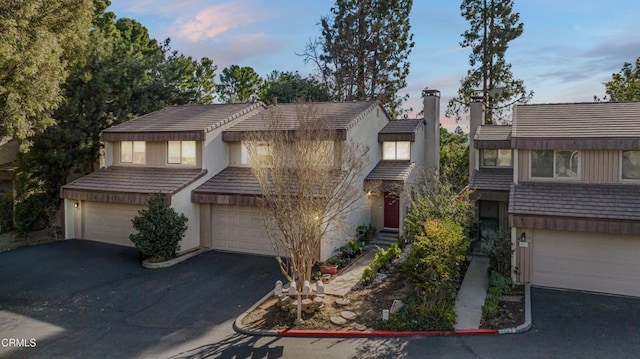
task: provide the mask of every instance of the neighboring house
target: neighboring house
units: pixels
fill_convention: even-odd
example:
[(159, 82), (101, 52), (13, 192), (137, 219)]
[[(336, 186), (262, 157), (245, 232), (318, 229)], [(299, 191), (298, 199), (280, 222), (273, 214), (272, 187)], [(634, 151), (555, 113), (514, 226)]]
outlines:
[[(131, 246), (127, 235), (132, 232), (131, 219), (145, 204), (150, 192), (169, 193), (168, 203), (189, 218), (189, 228), (181, 246), (184, 250), (200, 246), (225, 251), (273, 255), (272, 245), (266, 234), (259, 206), (260, 187), (249, 166), (249, 155), (243, 143), (250, 132), (268, 130), (268, 119), (277, 113), (279, 119), (295, 128), (297, 112), (295, 104), (281, 104), (267, 108), (262, 105), (223, 105), (178, 106), (152, 113), (103, 131), (102, 138), (105, 143), (106, 167), (64, 186), (61, 193), (65, 200), (67, 238), (83, 238)], [(419, 171), (425, 168), (437, 171), (439, 140), (439, 91), (429, 91), (425, 98), (425, 120), (391, 120), (378, 101), (333, 103), (314, 103), (323, 119), (329, 118), (336, 135), (332, 140), (338, 147), (342, 141), (352, 140), (370, 146), (359, 185), (363, 190), (357, 209), (345, 219), (349, 229), (323, 242), (319, 259), (326, 259), (355, 232), (357, 225), (370, 222), (379, 229), (401, 230), (407, 206), (405, 187)], [(178, 153), (179, 144), (173, 141), (182, 141), (182, 153), (190, 153), (189, 158), (178, 164), (180, 157), (171, 155), (172, 147)], [(380, 184), (381, 192), (367, 191), (367, 182)], [(195, 160), (191, 148), (195, 140)], [(185, 152), (185, 141), (191, 147)]]
[[(511, 127), (510, 137), (513, 154), (513, 178), (509, 190), (508, 213), (512, 239), (515, 249), (512, 261), (515, 281), (535, 285), (636, 296), (640, 296), (640, 160), (640, 102), (584, 103), (519, 105), (514, 107), (512, 126), (497, 129), (493, 126), (481, 126), (474, 136), (474, 147), (479, 159), (487, 151), (486, 142), (494, 141), (499, 149), (505, 144), (507, 129)], [(472, 185), (478, 192), (480, 212), (489, 187), (483, 177), (486, 169), (477, 164)], [(504, 178), (493, 182), (500, 183), (500, 197), (504, 192)]]
[(17, 141), (12, 140), (7, 137), (0, 138), (0, 197), (8, 196), (12, 198), (14, 197), (14, 189), (13, 182), (17, 164), (16, 163), (19, 150), (19, 145)]

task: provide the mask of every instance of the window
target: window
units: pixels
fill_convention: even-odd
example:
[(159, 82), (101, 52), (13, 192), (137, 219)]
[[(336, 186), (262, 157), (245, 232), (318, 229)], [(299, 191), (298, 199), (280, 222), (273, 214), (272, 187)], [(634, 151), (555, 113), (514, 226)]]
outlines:
[(410, 141), (399, 141), (397, 142), (383, 142), (383, 160), (410, 160)]
[(546, 150), (533, 150), (531, 153), (531, 177), (546, 178), (577, 178), (578, 174), (578, 170), (579, 154), (577, 150), (564, 150), (560, 151)]
[[(268, 144), (264, 143), (265, 144), (259, 144), (255, 146), (255, 150), (260, 162), (263, 162), (269, 159), (266, 157), (270, 155), (270, 149)], [(241, 150), (241, 165), (251, 165), (251, 159), (249, 151), (245, 143), (242, 143)]]
[(120, 162), (122, 163), (145, 164), (145, 141), (122, 141), (120, 148)]
[(196, 165), (196, 141), (168, 141), (168, 149), (167, 162), (170, 164), (183, 164)]
[(482, 167), (512, 167), (512, 151), (509, 149), (484, 149), (482, 152)]
[(640, 151), (633, 151), (622, 151), (622, 179), (635, 180), (640, 180)]

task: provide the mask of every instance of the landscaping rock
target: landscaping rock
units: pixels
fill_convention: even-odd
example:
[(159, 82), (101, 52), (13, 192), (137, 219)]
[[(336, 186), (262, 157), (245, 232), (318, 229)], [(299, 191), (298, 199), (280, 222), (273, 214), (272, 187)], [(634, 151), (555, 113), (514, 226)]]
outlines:
[(339, 298), (335, 300), (336, 305), (343, 307), (342, 306), (350, 305), (350, 300), (343, 298)]
[(365, 325), (357, 324), (355, 325), (355, 329), (359, 331), (363, 331), (367, 329), (367, 327)]
[(376, 277), (372, 282), (372, 285), (377, 285), (383, 282), (387, 277), (388, 276), (384, 273), (379, 273)]
[(347, 320), (352, 320), (356, 318), (357, 316), (357, 314), (353, 312), (349, 311), (342, 311), (340, 316)]
[(346, 324), (347, 322), (347, 320), (342, 317), (338, 316), (332, 316), (330, 319), (331, 323), (341, 326)]
[(390, 310), (390, 314), (393, 314), (398, 312), (404, 305), (402, 301), (397, 299), (393, 301)]
[(314, 304), (318, 306), (319, 308), (323, 303), (323, 297), (319, 296), (313, 299)]

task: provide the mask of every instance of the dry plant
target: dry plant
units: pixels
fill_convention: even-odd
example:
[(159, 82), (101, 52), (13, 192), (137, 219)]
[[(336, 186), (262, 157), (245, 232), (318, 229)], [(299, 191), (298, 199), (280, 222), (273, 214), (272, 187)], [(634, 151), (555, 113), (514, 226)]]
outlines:
[[(368, 147), (351, 141), (344, 141), (336, 139), (335, 121), (321, 112), (319, 106), (311, 103), (273, 106), (263, 113), (264, 131), (249, 132), (245, 138), (252, 171), (259, 183), (262, 191), (262, 210), (268, 235), (281, 270), (288, 281), (295, 280), (300, 290), (305, 280), (311, 280), (312, 268), (319, 259), (322, 242), (329, 234), (341, 227), (349, 213), (357, 208), (357, 202), (363, 195), (362, 174)], [(282, 108), (286, 106), (295, 106), (294, 116), (290, 110), (287, 117)]]

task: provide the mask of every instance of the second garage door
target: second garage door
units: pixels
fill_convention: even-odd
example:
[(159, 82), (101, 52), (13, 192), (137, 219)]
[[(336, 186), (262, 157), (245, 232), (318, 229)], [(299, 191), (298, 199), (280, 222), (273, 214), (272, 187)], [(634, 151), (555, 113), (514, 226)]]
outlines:
[(134, 230), (131, 221), (138, 213), (138, 211), (146, 206), (93, 202), (83, 202), (84, 228), (83, 234), (83, 239), (86, 239), (133, 247), (133, 243), (129, 239), (129, 234), (134, 233)]
[(543, 286), (601, 292), (634, 296), (640, 296), (640, 238), (634, 236), (557, 231), (534, 230), (532, 242), (532, 253), (531, 284)]
[(258, 207), (227, 205), (212, 205), (211, 214), (212, 247), (217, 250), (274, 256), (274, 252), (270, 241), (267, 235), (262, 219), (262, 215)]

